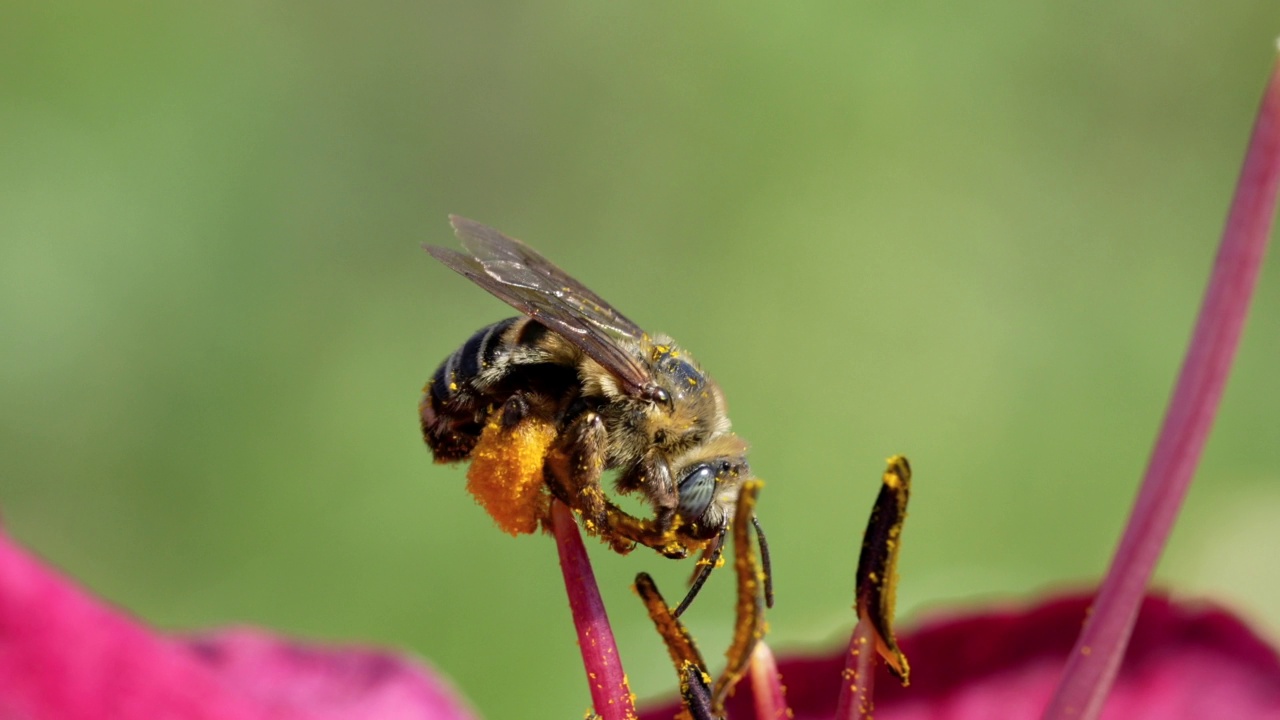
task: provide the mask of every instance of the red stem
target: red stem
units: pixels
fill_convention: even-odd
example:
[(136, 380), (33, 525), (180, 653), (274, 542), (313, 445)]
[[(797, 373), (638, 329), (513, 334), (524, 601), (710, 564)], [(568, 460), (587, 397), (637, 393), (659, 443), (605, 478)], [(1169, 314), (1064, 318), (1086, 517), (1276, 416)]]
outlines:
[(873, 716), (873, 697), (876, 650), (876, 638), (875, 631), (870, 622), (861, 616), (851, 636), (844, 672), (843, 671), (834, 720), (870, 720)]
[(750, 666), (751, 685), (757, 720), (787, 720), (793, 716), (786, 704), (785, 695), (774, 657), (766, 642), (760, 640), (753, 650)]
[(1189, 348), (1126, 530), (1057, 690), (1043, 717), (1050, 720), (1098, 717), (1121, 662), (1143, 595), (1171, 530), (1210, 431), (1238, 344), (1273, 223), (1280, 167), (1280, 66), (1277, 62), (1264, 95), (1212, 273)]
[(636, 720), (634, 702), (622, 667), (616, 644), (582, 539), (572, 512), (560, 502), (552, 501), (552, 525), (567, 593), (595, 711), (604, 720)]

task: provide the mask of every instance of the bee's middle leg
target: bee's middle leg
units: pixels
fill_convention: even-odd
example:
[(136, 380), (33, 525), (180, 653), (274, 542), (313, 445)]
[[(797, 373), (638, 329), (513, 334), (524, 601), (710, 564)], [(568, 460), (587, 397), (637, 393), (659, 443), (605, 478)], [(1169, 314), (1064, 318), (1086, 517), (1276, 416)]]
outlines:
[(602, 419), (597, 413), (589, 411), (581, 414), (566, 427), (548, 450), (544, 463), (544, 478), (554, 495), (567, 505), (581, 513), (590, 532), (598, 533), (608, 527), (608, 502), (600, 483), (605, 464), (605, 452), (607, 441), (607, 432)]

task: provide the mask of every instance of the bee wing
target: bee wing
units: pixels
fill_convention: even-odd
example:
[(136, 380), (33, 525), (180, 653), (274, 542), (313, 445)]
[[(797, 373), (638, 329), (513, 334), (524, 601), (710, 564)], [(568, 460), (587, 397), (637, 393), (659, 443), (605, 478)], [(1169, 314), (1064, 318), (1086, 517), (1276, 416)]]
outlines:
[(650, 374), (638, 360), (617, 343), (620, 338), (640, 339), (645, 333), (638, 326), (593, 292), (525, 244), (480, 223), (452, 215), (451, 223), (470, 255), (435, 246), (423, 246), (429, 254), (505, 302), (565, 337), (617, 378), (626, 393), (639, 396), (650, 383)]

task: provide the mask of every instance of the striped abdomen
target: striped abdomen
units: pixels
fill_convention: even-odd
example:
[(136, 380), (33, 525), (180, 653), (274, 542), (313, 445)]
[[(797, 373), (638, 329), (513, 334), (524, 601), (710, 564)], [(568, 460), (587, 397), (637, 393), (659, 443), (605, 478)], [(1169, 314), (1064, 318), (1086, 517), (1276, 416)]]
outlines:
[(564, 397), (577, 385), (577, 370), (549, 345), (548, 338), (560, 340), (544, 326), (528, 317), (515, 317), (500, 321), (480, 329), (440, 365), (425, 386), (419, 408), (423, 434), (437, 461), (450, 462), (467, 458), (477, 441), (489, 414), (499, 407), (517, 390), (528, 390), (552, 397)]

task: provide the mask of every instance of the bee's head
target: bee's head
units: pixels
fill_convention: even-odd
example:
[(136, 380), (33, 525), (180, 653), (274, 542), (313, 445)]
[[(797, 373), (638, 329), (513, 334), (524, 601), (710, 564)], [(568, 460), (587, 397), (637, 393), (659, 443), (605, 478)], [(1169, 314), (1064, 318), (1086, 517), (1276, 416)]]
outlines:
[(677, 513), (690, 535), (700, 538), (710, 538), (723, 530), (731, 520), (742, 483), (751, 477), (750, 468), (745, 458), (746, 446), (736, 435), (726, 434), (715, 438), (682, 457), (673, 466), (678, 498)]

